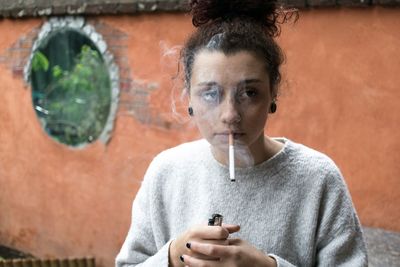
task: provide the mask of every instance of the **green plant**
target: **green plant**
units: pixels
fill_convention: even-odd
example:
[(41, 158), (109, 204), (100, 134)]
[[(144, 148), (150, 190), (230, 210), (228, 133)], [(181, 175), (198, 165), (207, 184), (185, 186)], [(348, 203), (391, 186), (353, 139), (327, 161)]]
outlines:
[(83, 45), (80, 52), (75, 58), (73, 67), (69, 70), (65, 69), (58, 65), (50, 66), (49, 59), (40, 51), (36, 52), (32, 60), (32, 74), (42, 77), (50, 76), (50, 80), (45, 87), (38, 91), (34, 96), (34, 100), (37, 113), (42, 120), (44, 127), (48, 133), (61, 142), (75, 146), (84, 143), (91, 142), (99, 136), (103, 129), (108, 117), (111, 102), (110, 81), (107, 68), (104, 63), (98, 52), (87, 45)]

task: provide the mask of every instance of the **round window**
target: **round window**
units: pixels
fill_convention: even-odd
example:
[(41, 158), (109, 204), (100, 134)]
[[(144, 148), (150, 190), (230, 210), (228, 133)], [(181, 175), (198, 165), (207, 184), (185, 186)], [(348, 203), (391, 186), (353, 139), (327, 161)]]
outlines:
[(109, 116), (111, 103), (111, 84), (108, 69), (96, 45), (84, 34), (73, 29), (64, 28), (52, 32), (40, 42), (33, 54), (30, 69), (33, 105), (43, 127), (48, 134), (59, 142), (72, 146), (77, 146), (92, 142), (98, 138), (102, 132)]

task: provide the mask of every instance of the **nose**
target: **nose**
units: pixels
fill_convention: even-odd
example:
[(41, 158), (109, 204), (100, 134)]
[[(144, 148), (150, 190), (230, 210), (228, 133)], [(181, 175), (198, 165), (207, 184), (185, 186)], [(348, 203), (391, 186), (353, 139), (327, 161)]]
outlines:
[(237, 104), (234, 98), (235, 97), (228, 97), (220, 106), (220, 118), (222, 122), (229, 125), (238, 123), (241, 119), (241, 116), (237, 106)]

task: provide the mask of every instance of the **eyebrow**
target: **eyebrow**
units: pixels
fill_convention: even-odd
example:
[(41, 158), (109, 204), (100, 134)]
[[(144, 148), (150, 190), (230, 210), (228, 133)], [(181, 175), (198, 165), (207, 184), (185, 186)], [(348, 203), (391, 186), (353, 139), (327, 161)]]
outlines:
[(245, 79), (247, 80), (241, 81), (237, 84), (240, 85), (244, 85), (254, 83), (261, 83), (262, 81), (258, 79)]
[[(261, 83), (262, 81), (258, 79), (247, 79), (242, 81), (241, 81), (237, 84), (240, 85), (244, 85), (254, 83)], [(202, 82), (196, 85), (201, 86), (213, 86), (218, 85), (218, 83), (213, 81), (209, 81), (211, 82)]]
[(216, 82), (202, 82), (196, 85), (201, 86), (211, 86), (218, 85), (218, 83)]

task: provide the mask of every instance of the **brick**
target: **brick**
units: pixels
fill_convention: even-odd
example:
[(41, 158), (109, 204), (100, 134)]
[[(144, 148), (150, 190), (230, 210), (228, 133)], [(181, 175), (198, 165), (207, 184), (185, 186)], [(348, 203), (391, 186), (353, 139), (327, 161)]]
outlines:
[(10, 11), (18, 7), (18, 3), (16, 1), (10, 0), (3, 0), (1, 4), (1, 10), (8, 11), (9, 14), (10, 12)]
[(103, 8), (102, 5), (94, 4), (89, 4), (91, 5), (87, 5), (85, 9), (85, 14), (93, 15), (100, 14), (103, 12)]
[(19, 67), (14, 67), (12, 70), (12, 75), (15, 77), (23, 77), (23, 68)]
[[(34, 8), (38, 6), (38, 2), (37, 4), (38, 1), (34, 0), (24, 0), (23, 2), (24, 8)], [(47, 2), (46, 4), (48, 4)]]
[(370, 0), (337, 0), (337, 5), (342, 6), (360, 7), (366, 6), (365, 7), (370, 5)]
[[(0, 13), (0, 17), (12, 17), (16, 18), (34, 16), (47, 16), (51, 15), (80, 14), (96, 15), (101, 14), (131, 14), (141, 12), (170, 11), (186, 11), (188, 7), (187, 0), (113, 0), (93, 0), (89, 1), (85, 0), (27, 0), (23, 1), (9, 0), (1, 0)], [(279, 0), (279, 3), (287, 7), (294, 7), (298, 8), (311, 7), (342, 6), (364, 6), (373, 5), (400, 6), (400, 0), (311, 0)]]
[(400, 0), (372, 0), (372, 3), (377, 5), (392, 6), (400, 6)]
[(107, 14), (115, 14), (117, 13), (117, 9), (118, 5), (117, 3), (112, 3), (114, 4), (108, 4), (102, 5), (103, 9), (102, 13), (103, 12)]
[(278, 3), (278, 4), (282, 4), (285, 7), (287, 7), (302, 8), (306, 6), (306, 0), (279, 0)]
[(307, 0), (307, 6), (312, 7), (331, 7), (336, 5), (336, 0)]

